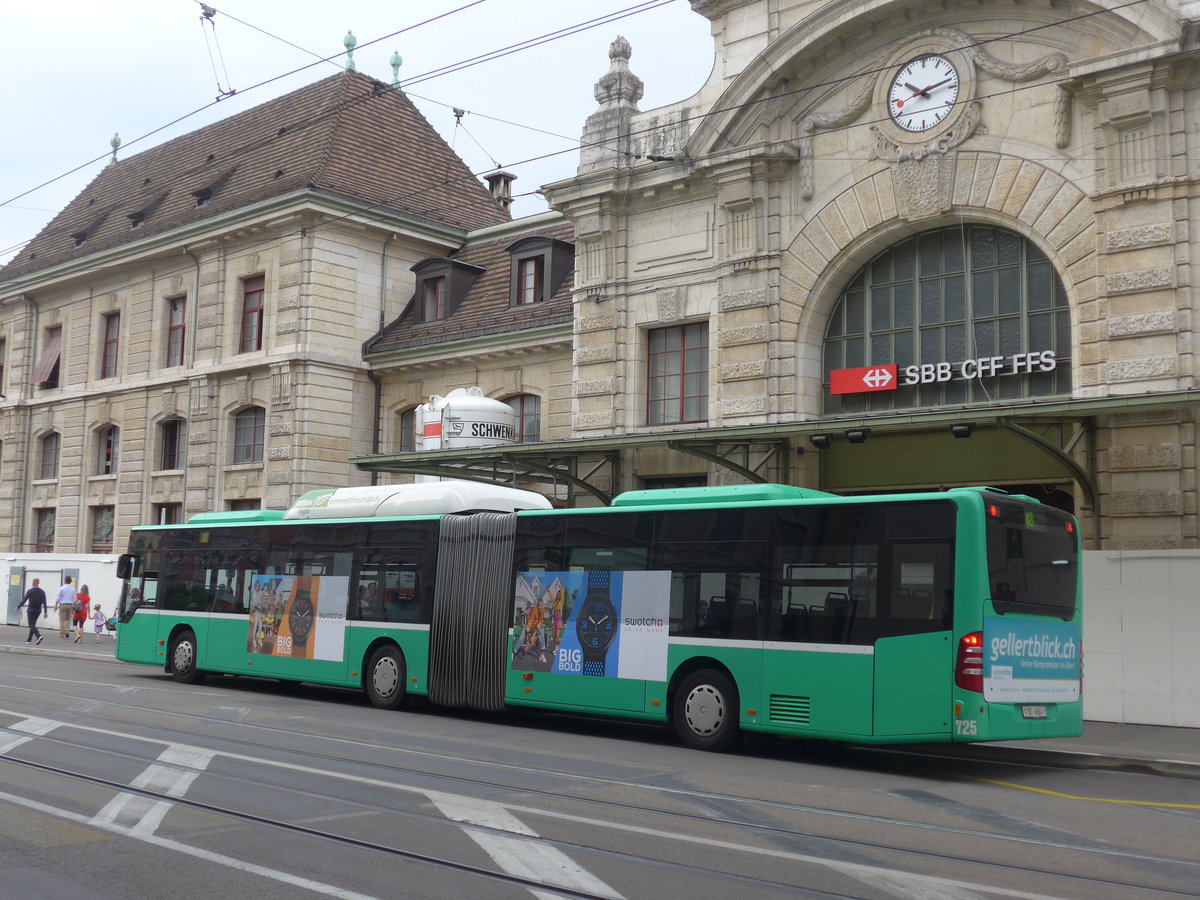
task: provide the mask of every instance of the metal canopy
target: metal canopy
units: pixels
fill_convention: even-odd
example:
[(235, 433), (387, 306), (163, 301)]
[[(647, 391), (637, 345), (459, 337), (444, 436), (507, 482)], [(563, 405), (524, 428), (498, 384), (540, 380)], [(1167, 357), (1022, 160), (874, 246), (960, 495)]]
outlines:
[[(607, 506), (612, 496), (593, 482), (597, 473), (605, 472), (607, 484), (619, 485), (622, 452), (642, 448), (664, 448), (702, 458), (732, 471), (749, 482), (766, 480), (756, 471), (777, 453), (786, 462), (788, 441), (816, 434), (835, 434), (868, 427), (873, 438), (938, 430), (960, 423), (987, 424), (1019, 434), (1056, 458), (1069, 476), (1080, 483), (1088, 505), (1094, 504), (1096, 490), (1094, 466), (1082, 467), (1070, 454), (1076, 441), (1092, 432), (1096, 417), (1200, 406), (1200, 390), (1099, 398), (1030, 400), (989, 406), (939, 407), (929, 409), (824, 417), (791, 423), (670, 431), (478, 448), (375, 455), (355, 458), (350, 461), (363, 471), (400, 473), (501, 483), (567, 484), (572, 491), (585, 491)], [(1077, 425), (1079, 429), (1064, 448), (1032, 432), (1029, 426), (1048, 424)]]

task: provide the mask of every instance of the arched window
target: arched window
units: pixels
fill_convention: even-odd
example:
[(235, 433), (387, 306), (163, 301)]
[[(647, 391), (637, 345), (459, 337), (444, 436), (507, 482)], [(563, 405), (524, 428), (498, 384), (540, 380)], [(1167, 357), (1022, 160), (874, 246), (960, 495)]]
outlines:
[(57, 432), (52, 432), (42, 437), (40, 443), (40, 454), (39, 479), (54, 479), (58, 477), (61, 439)]
[(264, 457), (265, 435), (265, 410), (260, 407), (250, 407), (238, 413), (234, 418), (233, 464), (261, 463)]
[[(992, 401), (1070, 393), (1070, 312), (1064, 286), (1049, 260), (1035, 245), (1014, 232), (991, 226), (951, 226), (918, 234), (877, 255), (850, 281), (831, 317), (824, 342), (825, 414)], [(896, 365), (896, 379), (883, 389), (831, 393), (830, 373), (839, 370)], [(934, 366), (914, 374), (905, 369), (923, 366)]]
[(530, 394), (520, 394), (503, 401), (516, 411), (516, 440), (520, 443), (540, 442), (540, 397)]
[(95, 455), (93, 469), (93, 475), (112, 475), (117, 473), (117, 461), (119, 441), (119, 429), (115, 426), (105, 426), (96, 431)]

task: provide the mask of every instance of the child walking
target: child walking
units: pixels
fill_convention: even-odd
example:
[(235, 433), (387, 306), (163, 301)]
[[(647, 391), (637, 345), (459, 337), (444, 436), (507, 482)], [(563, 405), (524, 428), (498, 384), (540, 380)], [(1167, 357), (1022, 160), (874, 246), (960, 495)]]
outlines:
[(93, 606), (94, 613), (93, 618), (96, 643), (99, 643), (105, 628), (106, 618), (101, 609), (100, 603)]

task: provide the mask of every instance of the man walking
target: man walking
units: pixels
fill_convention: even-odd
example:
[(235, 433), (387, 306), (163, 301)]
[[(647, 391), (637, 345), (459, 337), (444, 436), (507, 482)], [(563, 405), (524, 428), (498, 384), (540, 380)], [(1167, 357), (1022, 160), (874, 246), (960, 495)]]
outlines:
[(72, 584), (72, 576), (66, 576), (62, 585), (57, 592), (55, 606), (58, 614), (59, 622), (60, 637), (64, 639), (68, 638), (72, 625), (72, 621), (76, 596), (76, 591)]
[(45, 609), (47, 604), (45, 592), (40, 588), (40, 579), (34, 577), (31, 588), (25, 594), (22, 600), (18, 605), (18, 610), (23, 606), (27, 606), (27, 611), (29, 630), (29, 635), (26, 640), (27, 643), (32, 642), (36, 645), (41, 643), (43, 638), (38, 629), (37, 624)]

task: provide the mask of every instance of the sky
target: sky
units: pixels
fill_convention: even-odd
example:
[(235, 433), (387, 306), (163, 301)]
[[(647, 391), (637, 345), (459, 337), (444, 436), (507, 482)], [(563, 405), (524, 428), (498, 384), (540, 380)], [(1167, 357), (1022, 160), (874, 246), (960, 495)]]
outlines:
[[(711, 72), (714, 53), (708, 23), (683, 0), (214, 0), (215, 17), (206, 20), (198, 0), (52, 0), (40, 3), (4, 3), (0, 9), (0, 32), (8, 37), (0, 62), (5, 131), (0, 133), (0, 264), (7, 261), (96, 176), (110, 157), (113, 133), (120, 133), (122, 159), (336, 73), (346, 62), (343, 40), (350, 30), (358, 42), (353, 54), (358, 71), (391, 83), (393, 53), (401, 55), (400, 84), (435, 128), (478, 175), (503, 167), (517, 175), (513, 215), (519, 218), (545, 210), (545, 202), (533, 193), (542, 185), (575, 175), (579, 139), (586, 117), (596, 109), (593, 85), (609, 69), (608, 46), (620, 34), (632, 44), (631, 71), (644, 81), (643, 111), (683, 101), (699, 91)], [(445, 74), (437, 71), (499, 52), (504, 54)]]

